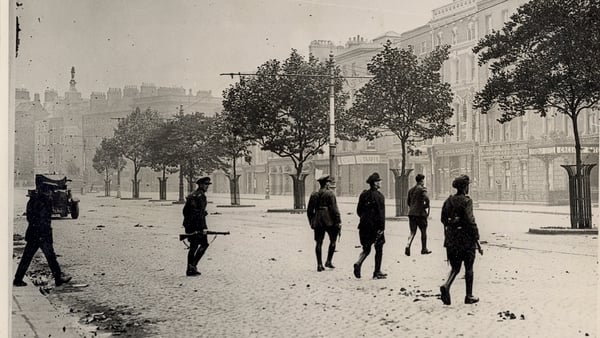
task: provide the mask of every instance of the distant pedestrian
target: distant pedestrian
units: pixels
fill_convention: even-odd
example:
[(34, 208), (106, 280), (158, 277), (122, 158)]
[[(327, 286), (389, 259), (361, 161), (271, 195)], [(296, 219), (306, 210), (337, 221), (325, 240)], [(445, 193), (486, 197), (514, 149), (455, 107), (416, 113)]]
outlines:
[(466, 291), (465, 304), (471, 304), (476, 303), (480, 300), (473, 295), (473, 281), (474, 279), (473, 268), (477, 249), (483, 255), (483, 251), (478, 243), (479, 237), (478, 228), (473, 215), (473, 207), (472, 200), (467, 195), (469, 188), (469, 177), (465, 174), (454, 179), (452, 186), (457, 189), (457, 193), (448, 197), (443, 205), (441, 213), (441, 220), (444, 226), (444, 232), (445, 236), (444, 245), (446, 248), (447, 258), (451, 266), (451, 270), (445, 284), (440, 287), (442, 302), (447, 305), (451, 305), (450, 288), (455, 278), (459, 274), (463, 262), (465, 267), (465, 275)]
[(332, 261), (336, 246), (336, 242), (341, 228), (341, 222), (340, 213), (338, 208), (335, 194), (330, 188), (334, 181), (331, 176), (327, 175), (321, 177), (317, 180), (320, 185), (320, 190), (312, 193), (309, 199), (307, 210), (307, 214), (310, 226), (314, 231), (314, 239), (316, 243), (315, 251), (317, 262), (317, 271), (323, 271), (322, 258), (322, 246), (326, 232), (329, 237), (329, 245), (325, 267), (334, 268)]
[(375, 249), (375, 266), (373, 276), (376, 279), (383, 279), (388, 276), (381, 271), (383, 248), (385, 241), (384, 231), (385, 229), (385, 200), (383, 194), (379, 192), (381, 181), (379, 174), (375, 172), (368, 177), (366, 181), (370, 186), (370, 189), (363, 191), (359, 197), (357, 208), (357, 213), (360, 218), (359, 225), (359, 236), (362, 247), (362, 251), (357, 261), (354, 265), (354, 274), (356, 278), (361, 278), (361, 265), (370, 253), (372, 244)]
[(55, 285), (59, 286), (70, 281), (71, 277), (62, 274), (53, 246), (53, 235), (51, 225), (52, 208), (51, 189), (48, 183), (36, 184), (36, 190), (29, 193), (29, 200), (26, 207), (26, 216), (28, 225), (25, 236), (26, 243), (21, 260), (19, 264), (12, 284), (19, 287), (28, 285), (23, 280), (34, 255), (40, 248), (45, 256), (55, 281)]
[(408, 211), (410, 235), (405, 250), (405, 255), (410, 257), (410, 250), (412, 242), (416, 234), (418, 228), (421, 233), (421, 255), (430, 254), (431, 252), (427, 247), (427, 236), (428, 218), (430, 211), (430, 202), (424, 182), (425, 175), (417, 174), (415, 178), (417, 184), (408, 191), (407, 203), (409, 207), (409, 213)]
[(186, 276), (197, 276), (201, 274), (197, 269), (197, 265), (209, 246), (206, 232), (207, 228), (206, 216), (208, 214), (206, 210), (207, 204), (206, 192), (211, 182), (210, 177), (202, 177), (196, 181), (197, 189), (186, 197), (186, 202), (183, 211), (184, 219), (183, 224), (186, 234), (194, 234), (188, 238), (190, 245), (187, 257), (187, 263)]

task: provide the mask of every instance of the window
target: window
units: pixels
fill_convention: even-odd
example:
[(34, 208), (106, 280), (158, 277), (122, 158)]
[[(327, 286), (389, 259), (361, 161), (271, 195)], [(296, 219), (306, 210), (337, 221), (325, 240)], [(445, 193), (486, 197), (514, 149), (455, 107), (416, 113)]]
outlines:
[(521, 186), (522, 190), (527, 190), (528, 188), (528, 167), (527, 162), (521, 162)]
[(455, 26), (452, 30), (452, 44), (454, 45), (458, 43), (458, 38), (457, 29)]
[(492, 17), (491, 15), (487, 15), (486, 17), (485, 15), (486, 29), (486, 34), (488, 34), (492, 32), (493, 26)]
[(504, 162), (504, 184), (506, 189), (509, 190), (511, 189), (511, 179), (510, 162), (506, 161), (508, 162)]
[(475, 24), (472, 22), (471, 21), (468, 25), (467, 35), (468, 41), (473, 40), (476, 38), (475, 33)]
[(471, 81), (474, 81), (476, 77), (477, 67), (477, 61), (474, 55), (473, 54), (470, 58), (471, 62)]
[(490, 142), (494, 141), (494, 124), (495, 122), (493, 118), (494, 117), (488, 116), (488, 141)]
[(520, 134), (520, 136), (519, 134), (521, 140), (524, 140), (528, 138), (528, 123), (527, 114), (521, 116), (520, 123), (521, 123)]
[(460, 62), (459, 58), (456, 58), (455, 65), (455, 83), (457, 83), (459, 82), (459, 78)]
[(550, 191), (553, 191), (554, 189), (554, 170), (553, 161), (549, 161), (548, 166), (548, 186)]
[(509, 20), (509, 18), (508, 9), (506, 9), (502, 11), (502, 18), (504, 23), (508, 22)]
[(494, 175), (493, 164), (488, 164), (487, 166), (488, 184), (488, 188), (491, 190), (495, 189), (494, 188)]
[(427, 49), (427, 45), (425, 41), (424, 41), (422, 42), (421, 43), (421, 53), (426, 53)]
[(503, 136), (505, 141), (510, 140), (511, 140), (511, 125), (513, 125), (509, 122), (507, 122), (503, 124), (502, 123), (503, 129), (504, 136)]
[(436, 42), (436, 46), (441, 46), (442, 44), (442, 40), (443, 34), (441, 31), (437, 33)]

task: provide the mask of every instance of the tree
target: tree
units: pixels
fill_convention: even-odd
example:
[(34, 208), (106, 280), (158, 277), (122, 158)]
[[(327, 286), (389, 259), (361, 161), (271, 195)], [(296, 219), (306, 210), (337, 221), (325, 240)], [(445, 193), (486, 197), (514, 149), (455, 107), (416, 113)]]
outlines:
[(147, 157), (149, 166), (154, 170), (162, 173), (162, 178), (159, 178), (159, 200), (166, 200), (166, 188), (167, 174), (172, 174), (178, 171), (178, 167), (180, 160), (177, 150), (177, 143), (179, 140), (176, 127), (172, 121), (167, 121), (159, 124), (155, 130), (145, 139), (144, 146), (147, 151)]
[(501, 112), (500, 123), (505, 123), (530, 111), (545, 117), (551, 108), (569, 117), (572, 123), (575, 146), (576, 163), (575, 168), (564, 166), (570, 173), (571, 217), (572, 227), (591, 227), (591, 201), (589, 191), (589, 180), (585, 179), (586, 173), (592, 167), (583, 165), (581, 159), (581, 146), (578, 123), (578, 117), (582, 110), (597, 106), (600, 99), (600, 32), (600, 2), (596, 0), (534, 0), (520, 7), (500, 31), (495, 31), (487, 35), (472, 50), (479, 55), (479, 65), (489, 64), (491, 75), (483, 89), (476, 94), (473, 105), (485, 114), (497, 106)]
[(173, 139), (175, 162), (179, 164), (182, 175), (187, 179), (188, 185), (188, 191), (191, 191), (194, 183), (200, 174), (209, 174), (218, 169), (228, 166), (223, 160), (223, 149), (213, 142), (214, 138), (210, 134), (216, 119), (204, 116), (204, 114), (197, 112), (190, 114), (184, 114), (182, 109), (174, 117), (173, 124), (175, 135)]
[(105, 173), (105, 196), (110, 196), (110, 175), (112, 170), (117, 170), (119, 171), (123, 169), (126, 163), (118, 151), (114, 139), (110, 138), (103, 138), (100, 145), (96, 150), (93, 160), (93, 167), (99, 174)]
[(270, 60), (259, 66), (254, 77), (244, 78), (224, 91), (223, 105), (231, 125), (238, 126), (242, 139), (255, 141), (263, 150), (270, 151), (281, 157), (291, 159), (296, 172), (291, 175), (294, 185), (294, 208), (300, 209), (305, 207), (304, 181), (307, 174), (303, 172), (304, 163), (315, 155), (323, 153), (323, 147), (328, 141), (329, 92), (332, 81), (335, 89), (335, 111), (342, 114), (348, 95), (342, 92), (343, 81), (339, 76), (340, 70), (329, 61), (320, 62), (310, 54), (307, 61), (293, 49), (290, 55), (285, 61)]
[(452, 134), (452, 125), (446, 123), (453, 115), (451, 106), (452, 94), (449, 84), (441, 81), (439, 72), (443, 63), (448, 57), (449, 46), (438, 47), (421, 59), (414, 54), (412, 48), (402, 49), (395, 47), (388, 41), (381, 52), (373, 57), (367, 68), (374, 77), (358, 91), (355, 102), (349, 110), (348, 120), (354, 123), (354, 134), (371, 139), (390, 132), (400, 139), (402, 154), (400, 171), (396, 170), (396, 216), (405, 215), (409, 212), (405, 202), (408, 186), (408, 175), (410, 171), (405, 170), (407, 153), (412, 153), (416, 142)]
[(132, 181), (132, 198), (139, 198), (139, 184), (138, 175), (141, 168), (149, 166), (147, 149), (145, 146), (145, 141), (157, 127), (161, 120), (158, 112), (148, 109), (142, 112), (138, 107), (124, 119), (120, 120), (117, 128), (114, 133), (114, 137), (118, 150), (124, 157), (132, 162), (134, 177)]
[(243, 158), (250, 165), (252, 158), (252, 153), (249, 148), (253, 142), (244, 139), (241, 135), (242, 133), (237, 126), (230, 124), (230, 121), (227, 117), (227, 112), (224, 113), (216, 115), (210, 133), (211, 137), (213, 138), (212, 143), (223, 150), (222, 159), (224, 163), (231, 162), (231, 166), (224, 166), (222, 169), (226, 174), (230, 181), (230, 185), (231, 205), (240, 205), (239, 186), (239, 176), (236, 165), (237, 159)]

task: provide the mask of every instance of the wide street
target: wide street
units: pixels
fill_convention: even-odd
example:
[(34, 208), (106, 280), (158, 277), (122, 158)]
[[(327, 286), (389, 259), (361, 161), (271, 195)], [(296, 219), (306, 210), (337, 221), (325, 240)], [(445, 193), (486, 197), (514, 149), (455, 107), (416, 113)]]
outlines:
[[(317, 273), (312, 235), (305, 214), (267, 213), (269, 208), (291, 208), (292, 196), (275, 196), (268, 200), (261, 196), (244, 196), (241, 204), (252, 204), (256, 207), (232, 208), (216, 207), (229, 202), (229, 196), (209, 193), (208, 222), (209, 230), (230, 231), (232, 235), (215, 238), (199, 266), (201, 277), (185, 277), (186, 248), (177, 235), (182, 232), (182, 205), (147, 201), (158, 193), (142, 193), (146, 200), (122, 200), (93, 193), (81, 196), (81, 214), (78, 220), (67, 218), (53, 220), (55, 246), (62, 269), (73, 277), (72, 285), (51, 290), (47, 297), (58, 309), (87, 325), (81, 328), (88, 336), (108, 334), (111, 321), (124, 323), (121, 333), (113, 326), (111, 331), (132, 336), (190, 337), (458, 337), (597, 337), (598, 283), (597, 235), (534, 235), (526, 233), (531, 227), (568, 225), (568, 215), (561, 214), (474, 210), (485, 252), (476, 259), (474, 293), (482, 300), (476, 305), (464, 305), (465, 288), (462, 270), (452, 287), (452, 305), (445, 307), (437, 296), (449, 270), (442, 245), (443, 237), (438, 208), (433, 208), (429, 228), (429, 246), (433, 254), (421, 256), (419, 235), (414, 239), (411, 257), (403, 255), (408, 232), (408, 221), (387, 221), (383, 268), (389, 275), (385, 280), (372, 280), (373, 254), (364, 262), (362, 279), (353, 278), (352, 266), (360, 251), (355, 210), (356, 198), (338, 198), (344, 228), (334, 259), (335, 269)], [(15, 190), (14, 234), (25, 235), (25, 190)], [(388, 200), (387, 215), (393, 216), (393, 200)], [(41, 266), (47, 270), (45, 259), (41, 256)], [(177, 194), (171, 192), (168, 197), (175, 200)]]

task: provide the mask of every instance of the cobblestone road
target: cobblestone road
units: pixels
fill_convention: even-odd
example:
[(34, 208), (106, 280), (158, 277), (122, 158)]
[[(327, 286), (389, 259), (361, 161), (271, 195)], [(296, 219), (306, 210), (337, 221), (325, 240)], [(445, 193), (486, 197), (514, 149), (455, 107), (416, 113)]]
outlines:
[[(390, 276), (385, 280), (372, 280), (373, 256), (368, 257), (363, 266), (363, 279), (357, 280), (352, 275), (352, 265), (360, 251), (353, 203), (341, 203), (343, 231), (334, 260), (335, 269), (317, 273), (312, 236), (304, 214), (265, 213), (267, 208), (291, 207), (291, 197), (267, 200), (241, 200), (245, 203), (257, 204), (255, 208), (217, 208), (218, 204), (228, 204), (227, 196), (209, 194), (209, 230), (231, 231), (231, 235), (214, 239), (199, 267), (202, 275), (196, 278), (185, 277), (186, 249), (176, 236), (182, 229), (181, 206), (166, 203), (98, 197), (89, 194), (82, 197), (80, 219), (53, 220), (55, 247), (64, 270), (74, 276), (74, 283), (90, 284), (84, 288), (69, 288), (51, 293), (50, 300), (68, 310), (87, 303), (102, 308), (118, 308), (143, 323), (146, 334), (167, 337), (371, 337), (380, 336), (419, 337), (561, 337), (596, 336), (598, 264), (596, 236), (547, 236), (526, 234), (529, 227), (568, 223), (568, 216), (475, 211), (486, 253), (478, 257), (475, 266), (475, 293), (482, 300), (474, 306), (462, 303), (465, 294), (463, 274), (459, 275), (452, 288), (453, 305), (444, 307), (438, 297), (439, 289), (449, 270), (443, 251), (441, 225), (435, 208), (430, 223), (429, 239), (431, 255), (421, 257), (418, 236), (413, 244), (413, 257), (403, 255), (409, 225), (404, 221), (387, 222), (383, 269)], [(23, 234), (25, 226), (24, 209), (25, 199), (16, 191), (15, 234)]]

